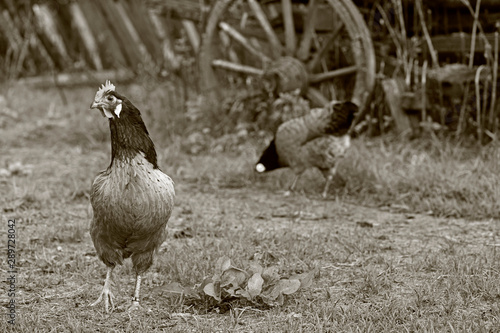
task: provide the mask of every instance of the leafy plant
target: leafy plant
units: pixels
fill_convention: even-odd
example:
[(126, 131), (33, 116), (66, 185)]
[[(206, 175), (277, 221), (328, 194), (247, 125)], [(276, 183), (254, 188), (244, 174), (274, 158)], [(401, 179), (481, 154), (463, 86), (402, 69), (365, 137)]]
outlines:
[(235, 299), (244, 299), (257, 305), (264, 304), (271, 306), (283, 305), (285, 295), (290, 295), (295, 293), (299, 290), (310, 286), (313, 278), (317, 271), (315, 270), (306, 273), (293, 275), (288, 278), (281, 278), (279, 274), (277, 266), (263, 267), (259, 264), (252, 261), (246, 271), (232, 265), (231, 260), (225, 256), (218, 259), (216, 263), (214, 275), (208, 278), (199, 286), (204, 295), (212, 298), (219, 303), (229, 300)]
[[(208, 301), (217, 305), (237, 300), (250, 303), (256, 306), (279, 306), (284, 304), (285, 296), (293, 294), (310, 286), (314, 277), (318, 271), (317, 269), (301, 274), (295, 274), (287, 278), (280, 277), (278, 266), (263, 267), (259, 264), (255, 262), (251, 262), (246, 270), (241, 269), (232, 265), (230, 258), (223, 256), (216, 261), (214, 274), (210, 277), (205, 278), (203, 282), (197, 287), (193, 288), (183, 288), (176, 284), (173, 293), (182, 294), (192, 299), (200, 301)], [(165, 289), (172, 289), (168, 285)]]

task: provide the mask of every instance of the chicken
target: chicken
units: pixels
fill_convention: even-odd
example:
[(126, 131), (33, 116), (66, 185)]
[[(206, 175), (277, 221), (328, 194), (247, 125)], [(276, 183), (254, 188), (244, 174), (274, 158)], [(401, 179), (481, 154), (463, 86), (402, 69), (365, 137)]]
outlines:
[(121, 265), (126, 258), (131, 258), (136, 277), (135, 290), (130, 310), (140, 308), (140, 297), (141, 276), (152, 265), (154, 253), (166, 238), (166, 225), (171, 215), (174, 203), (174, 184), (170, 177), (161, 171), (158, 166), (155, 148), (138, 109), (126, 98), (115, 91), (115, 86), (108, 81), (97, 92), (91, 106), (100, 110), (103, 116), (108, 118), (111, 135), (111, 161), (109, 167), (95, 178), (91, 190), (90, 199), (93, 210), (93, 217), (90, 228), (90, 234), (98, 256), (108, 268), (102, 291), (98, 299), (90, 306), (95, 306), (103, 301), (106, 312), (114, 310), (113, 294), (111, 288), (113, 270), (117, 264)]
[(322, 195), (326, 197), (329, 186), (336, 172), (337, 162), (349, 147), (351, 138), (348, 132), (358, 108), (356, 104), (348, 101), (344, 102), (333, 102), (325, 108), (312, 109), (309, 114), (286, 121), (279, 126), (274, 138), (262, 154), (259, 161), (255, 166), (255, 170), (260, 173), (266, 172), (280, 168), (289, 167), (294, 171), (295, 177), (286, 195), (293, 191), (300, 176), (307, 168), (316, 167), (321, 171), (326, 179), (326, 183)]

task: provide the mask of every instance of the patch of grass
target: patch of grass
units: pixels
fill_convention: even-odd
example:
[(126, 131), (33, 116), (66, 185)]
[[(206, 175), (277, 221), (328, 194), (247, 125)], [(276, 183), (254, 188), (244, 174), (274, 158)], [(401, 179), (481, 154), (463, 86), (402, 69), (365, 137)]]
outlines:
[[(466, 147), (450, 140), (438, 140), (434, 138), (408, 141), (388, 135), (380, 138), (370, 139), (362, 137), (353, 141), (354, 146), (339, 166), (339, 175), (332, 187), (331, 194), (369, 205), (386, 206), (409, 211), (424, 212), (440, 216), (488, 218), (497, 217), (500, 210), (497, 200), (500, 186), (497, 177), (500, 167), (497, 145), (493, 143), (485, 147)], [(172, 101), (173, 93), (161, 94), (163, 90), (169, 91), (173, 89), (172, 83), (164, 83), (157, 86), (144, 88), (137, 85), (124, 86), (120, 90), (142, 109), (159, 152), (164, 169), (173, 176), (193, 183), (206, 184), (216, 188), (237, 188), (254, 184), (277, 191), (289, 187), (292, 177), (290, 170), (281, 170), (258, 176), (252, 172), (253, 166), (267, 140), (253, 134), (237, 133), (214, 138), (215, 133), (201, 134), (202, 151), (195, 155), (185, 148), (189, 141), (185, 135), (211, 121), (198, 118), (194, 124), (190, 122), (179, 97)], [(82, 165), (78, 172), (70, 167), (62, 175), (72, 175), (64, 180), (68, 189), (73, 189), (72, 193), (64, 193), (64, 197), (84, 197), (87, 193), (81, 190), (81, 181), (90, 179), (84, 171), (92, 164), (104, 168), (109, 160), (109, 135), (106, 121), (100, 117), (97, 111), (88, 109), (89, 100), (93, 98), (94, 90), (89, 88), (65, 90), (65, 94), (71, 103), (65, 107), (55, 89), (28, 91), (37, 104), (36, 108), (25, 100), (26, 88), (9, 88), (6, 93), (10, 108), (19, 109), (20, 128), (9, 128), (9, 133), (1, 138), (3, 145), (22, 148), (22, 145), (59, 147), (61, 152), (55, 162), (60, 163), (61, 158), (70, 157), (63, 162), (71, 166), (71, 149), (75, 149), (74, 154), (86, 154), (96, 150), (102, 153), (100, 157)], [(315, 170), (310, 170), (299, 181), (298, 190), (310, 194), (319, 193), (324, 183), (322, 176)], [(53, 197), (53, 193), (41, 184), (35, 184), (29, 192), (38, 192), (34, 197), (26, 196), (27, 202), (41, 200), (45, 197)], [(45, 162), (47, 173), (47, 183), (53, 184), (49, 163)], [(207, 105), (194, 103), (190, 108), (201, 108), (200, 112), (206, 112)], [(23, 163), (38, 163), (34, 156)], [(75, 179), (73, 175), (82, 175), (81, 179)]]
[[(108, 316), (101, 308), (88, 307), (101, 290), (106, 269), (96, 256), (88, 231), (90, 218), (88, 193), (92, 179), (109, 164), (109, 140), (106, 122), (98, 113), (86, 110), (95, 91), (87, 88), (65, 91), (72, 105), (63, 106), (55, 90), (29, 92), (12, 87), (7, 94), (10, 108), (18, 108), (21, 121), (5, 129), (1, 142), (2, 163), (19, 162), (23, 165), (33, 165), (32, 172), (0, 178), (0, 203), (2, 219), (16, 218), (18, 242), (18, 288), (16, 295), (18, 314), (15, 328), (1, 320), (0, 331), (25, 331), (93, 332), (97, 330), (114, 332), (160, 331), (179, 332), (354, 332), (375, 331), (482, 332), (497, 331), (500, 326), (500, 283), (499, 232), (497, 223), (488, 219), (496, 216), (498, 192), (498, 153), (492, 145), (480, 149), (468, 148), (446, 141), (427, 140), (400, 142), (394, 137), (354, 140), (354, 147), (339, 166), (339, 174), (327, 200), (319, 199), (324, 182), (319, 172), (310, 170), (299, 180), (298, 193), (285, 198), (282, 194), (293, 178), (289, 169), (258, 176), (252, 167), (267, 140), (252, 133), (235, 138), (206, 136), (206, 146), (198, 155), (185, 152), (185, 135), (164, 133), (165, 129), (178, 126), (176, 132), (192, 126), (179, 109), (163, 123), (152, 121), (145, 110), (144, 117), (158, 149), (161, 168), (176, 181), (176, 207), (169, 223), (167, 240), (160, 249), (154, 265), (144, 277), (142, 292), (143, 306), (150, 310), (129, 315), (124, 312), (133, 292), (134, 276), (130, 262), (116, 269), (114, 291), (118, 308)], [(233, 303), (219, 312), (207, 303), (190, 304), (184, 297), (167, 293), (164, 287), (175, 281), (186, 288), (201, 284), (204, 278), (213, 275), (216, 260), (225, 255), (238, 267), (246, 267), (249, 262), (278, 267), (280, 276), (289, 276), (318, 269), (319, 273), (310, 287), (289, 296), (282, 306), (265, 309)], [(170, 103), (131, 86), (119, 89), (137, 99), (138, 108), (156, 110), (156, 106)], [(49, 120), (59, 127), (36, 127)], [(0, 265), (5, 270), (7, 257), (1, 256)], [(0, 302), (7, 302), (6, 294), (0, 294)], [(30, 133), (43, 134), (37, 141)], [(382, 206), (389, 209), (370, 208), (366, 206)], [(26, 102), (26, 94), (34, 97)]]
[(428, 213), (439, 216), (447, 216), (477, 218), (495, 218), (499, 216), (500, 207), (497, 199), (500, 194), (500, 184), (497, 176), (500, 169), (500, 158), (497, 145), (493, 144), (486, 147), (464, 147), (446, 140), (438, 141), (434, 139), (398, 142), (396, 137), (384, 137), (370, 140), (364, 139), (355, 141), (355, 146), (349, 154), (343, 167), (343, 176), (346, 181), (345, 190), (356, 199), (372, 204), (391, 206), (407, 211)]
[[(353, 141), (353, 147), (339, 164), (338, 174), (329, 193), (334, 197), (368, 205), (383, 206), (402, 211), (423, 213), (440, 216), (475, 218), (498, 218), (500, 210), (500, 183), (497, 176), (500, 171), (500, 156), (497, 145), (493, 143), (485, 147), (465, 147), (449, 141), (439, 142), (435, 140), (399, 141), (397, 137), (388, 135), (380, 138), (360, 138)], [(188, 156), (178, 147), (167, 149), (163, 155), (166, 164), (173, 163), (173, 173), (198, 183), (207, 183), (217, 188), (240, 187), (255, 185), (274, 191), (284, 191), (292, 183), (293, 173), (287, 169), (278, 170), (260, 176), (253, 172), (253, 167), (258, 158), (261, 146), (254, 140), (240, 145), (241, 150), (234, 155), (225, 152)], [(317, 170), (308, 170), (298, 181), (297, 192), (312, 195), (320, 194), (325, 180)]]

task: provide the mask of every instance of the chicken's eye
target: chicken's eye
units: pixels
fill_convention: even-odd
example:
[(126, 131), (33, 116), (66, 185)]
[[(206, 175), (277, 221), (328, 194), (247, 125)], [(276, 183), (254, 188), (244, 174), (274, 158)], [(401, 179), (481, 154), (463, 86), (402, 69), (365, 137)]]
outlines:
[(114, 96), (111, 95), (106, 98), (106, 99), (111, 102), (114, 101)]

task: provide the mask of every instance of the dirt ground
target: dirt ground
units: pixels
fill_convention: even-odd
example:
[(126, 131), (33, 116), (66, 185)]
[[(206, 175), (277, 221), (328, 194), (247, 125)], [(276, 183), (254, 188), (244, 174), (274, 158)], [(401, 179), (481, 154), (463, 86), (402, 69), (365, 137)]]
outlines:
[[(494, 332), (500, 331), (500, 262), (497, 251), (500, 245), (499, 222), (494, 220), (471, 220), (444, 218), (412, 213), (403, 207), (368, 207), (360, 205), (354, 198), (332, 195), (323, 200), (316, 189), (307, 189), (317, 175), (312, 172), (300, 182), (304, 190), (284, 198), (280, 173), (262, 177), (250, 175), (256, 154), (215, 153), (192, 156), (159, 144), (160, 165), (176, 182), (176, 207), (168, 225), (169, 236), (158, 252), (156, 262), (144, 278), (142, 293), (143, 310), (132, 314), (126, 312), (133, 290), (134, 276), (129, 262), (116, 270), (114, 291), (117, 310), (107, 315), (101, 307), (87, 306), (99, 296), (106, 268), (97, 258), (88, 231), (91, 214), (88, 195), (92, 179), (110, 162), (105, 123), (82, 130), (68, 129), (68, 119), (48, 123), (29, 118), (4, 126), (1, 147), (1, 167), (6, 168), (18, 162), (17, 171), (0, 178), (2, 232), (0, 243), (6, 250), (8, 235), (7, 220), (16, 219), (16, 283), (15, 288), (16, 322), (13, 326), (2, 316), (0, 331), (37, 332), (120, 332), (124, 331), (209, 332)], [(287, 297), (283, 306), (268, 308), (235, 302), (225, 307), (215, 307), (169, 294), (164, 287), (173, 281), (187, 287), (196, 286), (213, 273), (216, 260), (227, 255), (236, 266), (244, 268), (251, 260), (266, 266), (276, 265), (282, 277), (317, 269), (318, 273), (310, 287)], [(9, 276), (8, 258), (4, 250), (1, 262), (2, 281)], [(9, 282), (4, 282), (0, 296), (0, 303), (8, 304)]]
[[(41, 332), (56, 331), (133, 330), (143, 328), (154, 330), (205, 332), (234, 330), (239, 332), (288, 331), (300, 328), (306, 331), (335, 331), (342, 329), (365, 331), (368, 323), (349, 321), (362, 319), (365, 311), (375, 311), (381, 318), (369, 318), (377, 328), (385, 320), (394, 320), (391, 326), (402, 328), (413, 321), (407, 319), (399, 324), (397, 310), (446, 326), (438, 318), (446, 315), (450, 324), (455, 316), (464, 311), (473, 323), (488, 330), (498, 326), (498, 308), (496, 303), (499, 293), (496, 249), (500, 245), (497, 221), (469, 221), (395, 212), (388, 209), (364, 207), (333, 198), (323, 200), (317, 195), (296, 194), (285, 198), (279, 189), (269, 189), (265, 183), (249, 187), (227, 188), (177, 180), (176, 208), (169, 224), (169, 237), (161, 248), (157, 262), (145, 279), (142, 303), (151, 310), (136, 318), (125, 313), (133, 287), (133, 275), (129, 263), (118, 271), (115, 278), (118, 310), (107, 316), (102, 309), (88, 307), (101, 288), (104, 268), (96, 257), (88, 232), (89, 206), (84, 188), (61, 201), (43, 193), (43, 181), (32, 197), (11, 192), (31, 186), (29, 179), (51, 174), (70, 178), (75, 175), (67, 172), (68, 168), (75, 170), (106, 155), (98, 151), (95, 157), (63, 151), (41, 152), (39, 148), (4, 150), (3, 157), (9, 160), (20, 159), (27, 163), (36, 162), (37, 167), (31, 175), (2, 181), (12, 183), (1, 220), (16, 219), (18, 264), (19, 270), (16, 295), (18, 331), (24, 331), (37, 326)], [(204, 312), (163, 293), (161, 285), (174, 281), (186, 285), (194, 285), (210, 274), (217, 257), (227, 255), (239, 264), (254, 258), (264, 264), (277, 264), (284, 275), (319, 268), (319, 274), (310, 288), (291, 298), (279, 309), (240, 308), (240, 317), (233, 319), (234, 314), (218, 314), (213, 311)], [(470, 283), (481, 291), (481, 300), (467, 293), (459, 288), (471, 288)], [(8, 300), (4, 291), (1, 296), (2, 304)], [(2, 332), (9, 325), (2, 321)], [(2, 263), (4, 274), (6, 265), (4, 256)], [(467, 280), (462, 284), (458, 282), (459, 278)]]

